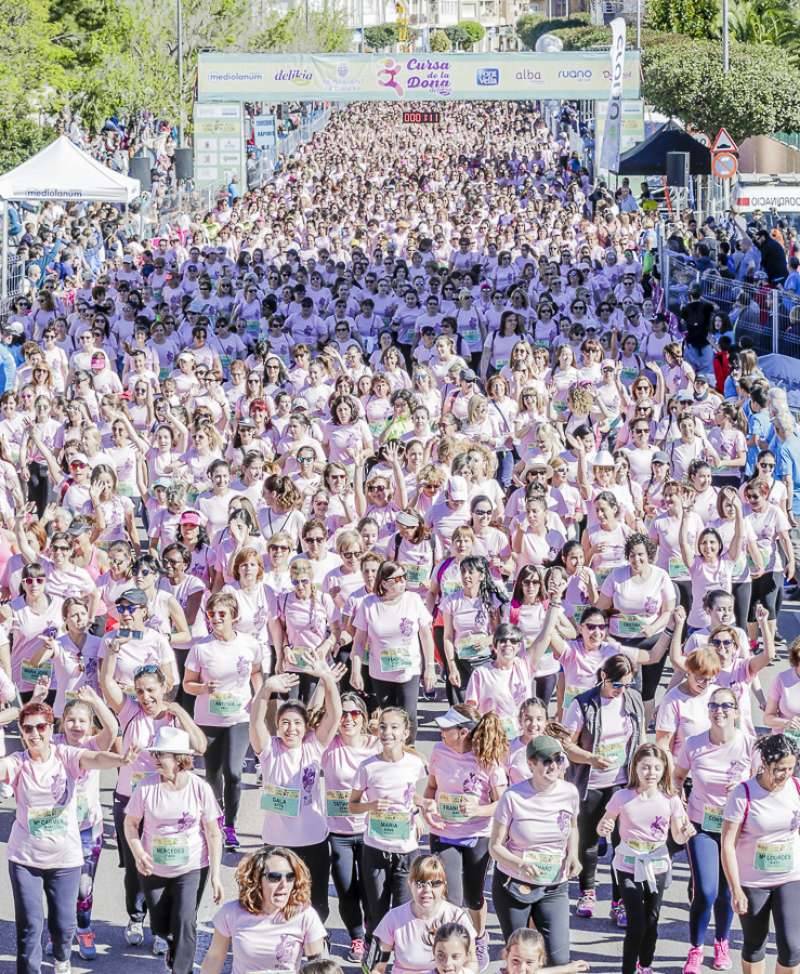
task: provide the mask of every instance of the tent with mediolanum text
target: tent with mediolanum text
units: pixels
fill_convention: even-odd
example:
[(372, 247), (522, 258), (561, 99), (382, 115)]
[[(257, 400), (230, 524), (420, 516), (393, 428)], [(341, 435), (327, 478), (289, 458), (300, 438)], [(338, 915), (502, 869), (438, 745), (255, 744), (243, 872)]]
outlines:
[(617, 174), (621, 176), (666, 176), (667, 152), (688, 152), (690, 156), (690, 175), (695, 176), (711, 175), (711, 154), (709, 149), (688, 133), (675, 120), (668, 120), (647, 138), (620, 156)]
[(0, 199), (40, 201), (52, 200), (67, 201), (81, 200), (128, 204), (140, 195), (140, 181), (111, 170), (72, 143), (67, 137), (61, 136), (30, 159), (0, 177)]

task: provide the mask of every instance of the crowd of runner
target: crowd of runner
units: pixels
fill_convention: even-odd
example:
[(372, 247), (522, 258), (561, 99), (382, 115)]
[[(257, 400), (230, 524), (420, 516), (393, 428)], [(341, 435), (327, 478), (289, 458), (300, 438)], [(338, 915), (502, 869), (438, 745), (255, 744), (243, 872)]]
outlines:
[[(404, 126), (396, 106), (358, 105), (339, 113), (269, 184), (155, 240), (84, 246), (106, 211), (47, 204), (51, 233), (64, 243), (42, 288), (18, 300), (2, 331), (0, 418), (0, 702), (0, 725), (18, 726), (21, 746), (0, 759), (0, 782), (15, 816), (8, 845), (20, 974), (39, 974), (44, 952), (67, 974), (74, 941), (84, 960), (98, 956), (92, 917), (94, 876), (104, 844), (99, 772), (119, 768), (112, 806), (131, 946), (143, 945), (148, 914), (153, 947), (174, 974), (190, 974), (196, 954), (196, 912), (205, 889), (219, 906), (201, 974), (218, 974), (232, 952), (234, 973), (334, 974), (327, 932), (330, 878), (351, 945), (345, 959), (371, 974), (482, 973), (490, 963), (488, 911), (497, 917), (508, 974), (586, 969), (570, 957), (571, 916), (622, 929), (621, 974), (649, 974), (659, 965), (658, 918), (675, 854), (691, 863), (687, 974), (703, 967), (761, 974), (772, 926), (779, 974), (800, 970), (800, 787), (794, 774), (800, 738), (800, 643), (787, 648), (775, 623), (800, 561), (800, 440), (785, 392), (764, 378), (753, 350), (737, 344), (725, 314), (693, 292), (684, 308), (666, 308), (655, 271), (653, 210), (593, 183), (566, 135), (552, 135), (532, 104), (442, 105), (440, 126)], [(247, 755), (257, 758), (264, 847), (242, 850), (236, 828)], [(223, 903), (222, 854), (238, 858), (238, 898)], [(419, 723), (433, 720), (442, 736), (428, 755), (414, 745)], [(598, 901), (598, 862), (611, 855), (611, 902)], [(770, 665), (779, 673), (763, 690), (759, 674)], [(733, 915), (740, 916), (741, 946), (732, 944)]]

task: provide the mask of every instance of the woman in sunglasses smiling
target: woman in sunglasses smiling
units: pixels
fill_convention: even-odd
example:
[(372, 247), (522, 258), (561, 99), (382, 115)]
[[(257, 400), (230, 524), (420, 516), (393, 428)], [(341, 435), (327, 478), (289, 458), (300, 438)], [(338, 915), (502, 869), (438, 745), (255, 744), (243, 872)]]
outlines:
[(675, 786), (680, 794), (687, 778), (691, 775), (692, 787), (688, 797), (688, 815), (696, 833), (688, 842), (687, 849), (693, 876), (690, 916), (690, 947), (684, 971), (688, 974), (699, 974), (703, 961), (705, 938), (713, 909), (715, 922), (714, 970), (727, 970), (732, 966), (728, 953), (728, 942), (733, 920), (730, 891), (721, 868), (721, 835), (724, 810), (731, 788), (748, 778), (752, 762), (754, 737), (737, 727), (740, 710), (734, 687), (716, 688), (708, 701), (709, 729), (686, 740), (677, 756), (674, 774)]
[(200, 974), (221, 974), (229, 950), (232, 954), (233, 974), (280, 969), (289, 974), (299, 974), (304, 958), (309, 962), (324, 957), (326, 930), (311, 904), (311, 877), (307, 867), (295, 852), (285, 847), (266, 845), (239, 863), (236, 874), (239, 897), (224, 904), (215, 915), (213, 939), (202, 965)]
[(121, 753), (72, 747), (53, 741), (54, 719), (52, 708), (40, 701), (31, 701), (20, 709), (19, 720), (23, 750), (0, 760), (0, 782), (12, 787), (16, 801), (16, 814), (8, 842), (7, 855), (16, 916), (18, 969), (23, 974), (38, 974), (42, 960), (42, 935), (44, 924), (43, 893), (47, 896), (49, 926), (56, 972), (68, 974), (71, 949), (76, 927), (75, 909), (84, 859), (78, 816), (77, 781), (88, 771), (130, 767), (136, 752), (127, 748)]

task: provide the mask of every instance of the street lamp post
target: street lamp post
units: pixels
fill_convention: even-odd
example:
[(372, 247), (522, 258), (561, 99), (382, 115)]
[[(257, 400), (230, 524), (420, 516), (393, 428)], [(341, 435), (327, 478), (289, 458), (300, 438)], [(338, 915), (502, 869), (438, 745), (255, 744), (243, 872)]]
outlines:
[(176, 0), (177, 57), (178, 77), (179, 109), (178, 132), (178, 148), (183, 147), (185, 123), (185, 104), (183, 87), (184, 83), (183, 35), (182, 0)]
[(725, 74), (729, 73), (730, 68), (729, 59), (729, 0), (722, 0), (722, 46), (723, 68)]

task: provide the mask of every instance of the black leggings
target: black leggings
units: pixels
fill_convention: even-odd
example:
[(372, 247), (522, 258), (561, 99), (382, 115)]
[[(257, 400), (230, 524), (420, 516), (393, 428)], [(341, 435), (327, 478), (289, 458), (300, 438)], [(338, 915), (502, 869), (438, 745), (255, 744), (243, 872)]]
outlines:
[[(606, 806), (615, 792), (621, 789), (625, 785), (619, 784), (600, 789), (588, 788), (581, 803), (578, 818), (579, 842), (579, 856), (582, 866), (579, 878), (579, 887), (582, 892), (595, 889), (598, 857), (598, 842), (597, 827), (605, 812)], [(612, 899), (617, 902), (621, 897), (618, 879), (616, 871), (611, 869)], [(611, 840), (612, 845), (615, 849), (619, 842), (619, 828), (615, 825)]]
[(623, 951), (622, 974), (636, 974), (637, 961), (642, 968), (650, 968), (654, 957), (658, 934), (658, 921), (666, 883), (669, 871), (656, 875), (656, 892), (651, 892), (646, 883), (635, 883), (632, 873), (620, 872), (618, 879), (627, 916), (627, 923)]
[(327, 838), (318, 844), (288, 847), (307, 865), (311, 878), (311, 904), (318, 914), (322, 922), (326, 923), (329, 914), (328, 885), (331, 858)]
[[(645, 702), (654, 700), (661, 678), (665, 664), (667, 654), (665, 653), (658, 662), (641, 666), (641, 692), (642, 698)], [(648, 651), (654, 647), (660, 638), (661, 632), (648, 637), (639, 637), (631, 639), (617, 638), (621, 645), (639, 650)]]
[(415, 676), (405, 682), (394, 682), (386, 681), (373, 677), (372, 681), (378, 707), (383, 708), (390, 706), (395, 706), (406, 710), (409, 716), (410, 730), (409, 743), (413, 744), (416, 738), (417, 730), (417, 707), (420, 683), (420, 676)]
[(746, 631), (746, 626), (748, 619), (752, 594), (752, 583), (748, 580), (747, 582), (733, 583), (732, 588), (732, 593), (734, 601), (734, 610), (735, 622), (738, 627)]
[(27, 500), (36, 504), (37, 516), (40, 520), (48, 503), (49, 491), (49, 477), (48, 468), (45, 463), (34, 461), (28, 464)]
[(226, 727), (203, 726), (202, 730), (206, 735), (208, 743), (204, 756), (206, 773), (206, 780), (211, 787), (217, 800), (224, 809), (224, 825), (234, 828), (240, 802), (242, 769), (249, 742), (249, 724), (245, 722)]
[(197, 913), (208, 875), (208, 866), (173, 877), (168, 878), (152, 875), (141, 878), (144, 892), (150, 911), (150, 926), (153, 934), (169, 940), (169, 965), (174, 974), (192, 974), (196, 949)]
[(547, 675), (538, 677), (534, 677), (533, 682), (534, 695), (543, 701), (546, 710), (552, 698), (558, 679), (558, 673), (554, 673)]
[(492, 886), (492, 899), (504, 940), (508, 939), (515, 930), (528, 927), (531, 917), (536, 928), (544, 939), (549, 965), (557, 966), (569, 963), (570, 952), (569, 905), (569, 885), (567, 881), (551, 886), (532, 886), (534, 902), (525, 904), (513, 897), (504, 884), (508, 877), (495, 865)]
[(769, 610), (769, 620), (775, 620), (777, 616), (777, 603), (778, 595), (782, 592), (783, 574), (779, 571), (767, 572), (752, 580), (752, 589), (750, 601), (750, 610), (748, 614), (748, 622), (755, 622), (755, 609), (757, 604), (761, 603)]
[(330, 833), (328, 837), (330, 848), (330, 860), (333, 883), (338, 897), (340, 914), (351, 939), (364, 939), (364, 924), (365, 898), (361, 872), (361, 863), (363, 844), (363, 834), (350, 835)]
[(439, 856), (445, 867), (447, 882), (448, 900), (455, 905), (462, 906), (473, 911), (479, 911), (485, 902), (484, 893), (484, 884), (489, 864), (488, 837), (479, 837), (474, 847), (453, 845), (433, 834), (429, 837), (431, 853)]
[(411, 896), (408, 884), (408, 877), (412, 858), (417, 853), (394, 853), (386, 852), (364, 844), (361, 859), (366, 912), (366, 928), (367, 938), (371, 938), (380, 921), (389, 909), (407, 903)]
[(131, 921), (142, 922), (146, 914), (147, 906), (135, 860), (124, 833), (124, 827), (125, 809), (129, 800), (129, 796), (123, 796), (115, 792), (113, 798), (113, 815), (116, 832), (120, 865), (124, 870), (124, 885), (126, 910)]
[(455, 659), (455, 664), (460, 677), (460, 687), (453, 686), (449, 679), (446, 680), (446, 691), (448, 702), (452, 705), (463, 703), (465, 698), (465, 691), (474, 670), (482, 667), (491, 661), (491, 657), (475, 661), (465, 660), (460, 660), (456, 654)]
[(792, 881), (779, 886), (759, 888), (744, 887), (748, 902), (748, 912), (740, 917), (743, 936), (742, 960), (753, 964), (764, 959), (769, 936), (770, 918), (774, 922), (777, 951), (777, 963), (789, 968), (800, 963), (800, 925), (796, 923), (797, 905), (800, 895), (800, 881)]

